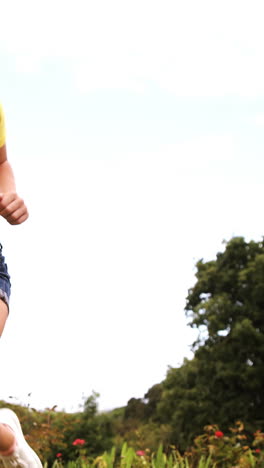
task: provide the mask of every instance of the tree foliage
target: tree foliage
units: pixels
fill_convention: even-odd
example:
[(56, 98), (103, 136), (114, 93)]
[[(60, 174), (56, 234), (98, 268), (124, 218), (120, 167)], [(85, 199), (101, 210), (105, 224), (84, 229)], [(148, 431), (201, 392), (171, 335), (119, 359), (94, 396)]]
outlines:
[(191, 327), (196, 327), (200, 333), (194, 345), (194, 358), (190, 361), (186, 360), (179, 369), (170, 369), (164, 382), (164, 391), (158, 408), (160, 415), (172, 424), (174, 437), (178, 442), (182, 443), (200, 432), (205, 424), (214, 423), (226, 428), (238, 419), (242, 419), (251, 428), (264, 425), (264, 246), (264, 242), (246, 242), (241, 236), (230, 240), (226, 245), (224, 252), (218, 253), (215, 260), (206, 262), (201, 260), (197, 263), (196, 284), (189, 290), (186, 305), (186, 313), (189, 318)]

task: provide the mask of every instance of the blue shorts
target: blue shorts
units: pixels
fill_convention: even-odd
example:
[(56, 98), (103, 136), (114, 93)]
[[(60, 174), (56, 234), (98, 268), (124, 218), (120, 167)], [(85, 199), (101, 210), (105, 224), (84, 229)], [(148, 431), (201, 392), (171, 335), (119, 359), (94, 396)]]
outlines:
[(11, 290), (10, 275), (9, 277), (7, 266), (5, 263), (5, 258), (2, 254), (2, 246), (0, 243), (0, 299), (2, 299), (7, 305), (9, 308), (9, 301)]

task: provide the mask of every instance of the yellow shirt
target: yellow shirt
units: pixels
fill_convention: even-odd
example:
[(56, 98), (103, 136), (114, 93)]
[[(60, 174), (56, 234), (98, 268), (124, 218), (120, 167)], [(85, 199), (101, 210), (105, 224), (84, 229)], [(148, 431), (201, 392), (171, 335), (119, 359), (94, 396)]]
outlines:
[(0, 105), (0, 149), (3, 145), (4, 146), (6, 140), (5, 133), (5, 122), (3, 110), (1, 104)]

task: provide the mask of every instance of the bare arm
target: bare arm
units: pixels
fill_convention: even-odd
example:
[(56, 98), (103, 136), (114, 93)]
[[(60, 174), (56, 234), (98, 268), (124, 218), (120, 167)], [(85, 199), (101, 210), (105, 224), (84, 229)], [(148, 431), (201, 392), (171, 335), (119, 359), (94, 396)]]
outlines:
[(7, 159), (6, 145), (5, 145), (0, 148), (0, 216), (4, 217), (10, 224), (14, 225), (23, 223), (28, 217), (28, 213), (27, 208), (24, 202), (18, 195), (16, 191), (15, 181), (13, 171), (11, 166)]
[(5, 145), (0, 148), (0, 193), (16, 191), (14, 175), (11, 166), (8, 161), (7, 158), (6, 145)]

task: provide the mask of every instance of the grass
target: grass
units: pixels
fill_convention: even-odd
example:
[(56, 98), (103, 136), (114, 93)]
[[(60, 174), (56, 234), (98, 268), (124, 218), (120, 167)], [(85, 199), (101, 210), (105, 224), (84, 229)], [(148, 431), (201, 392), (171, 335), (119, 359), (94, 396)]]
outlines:
[[(182, 456), (175, 448), (168, 456), (163, 450), (162, 445), (160, 445), (156, 453), (148, 453), (146, 450), (139, 455), (136, 451), (125, 443), (122, 448), (120, 455), (117, 456), (115, 447), (113, 447), (111, 451), (105, 453), (93, 459), (89, 459), (89, 457), (82, 455), (74, 461), (63, 462), (61, 459), (54, 462), (51, 468), (222, 468), (221, 464), (217, 463), (213, 460), (211, 455), (207, 456), (203, 455), (196, 461), (185, 456)], [(256, 464), (255, 458), (251, 455), (251, 462), (249, 457), (247, 464), (233, 466), (232, 468), (246, 467), (261, 467), (261, 465)], [(44, 468), (49, 468), (47, 464), (44, 464)]]

